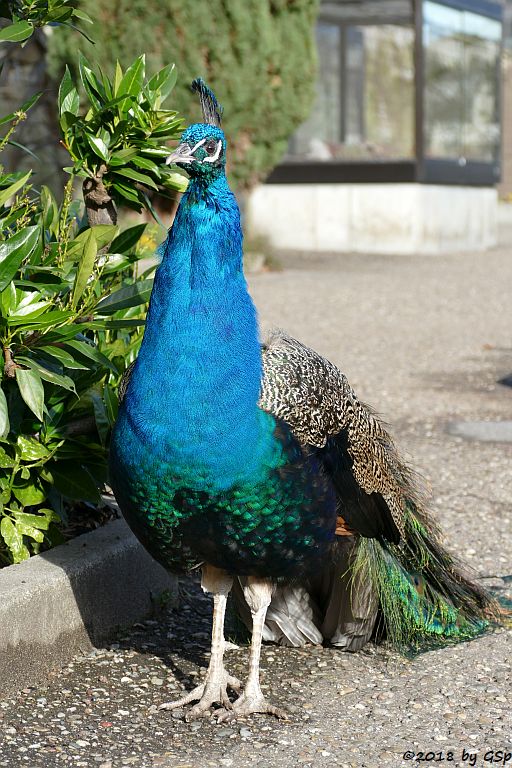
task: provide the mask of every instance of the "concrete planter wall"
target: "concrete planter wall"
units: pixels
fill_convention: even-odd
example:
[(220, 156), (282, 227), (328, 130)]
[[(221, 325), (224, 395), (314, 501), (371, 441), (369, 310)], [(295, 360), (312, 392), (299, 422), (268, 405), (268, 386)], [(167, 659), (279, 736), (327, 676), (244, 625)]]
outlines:
[(250, 235), (265, 235), (275, 247), (316, 251), (347, 251), (367, 253), (401, 254), (416, 253), (423, 254), (487, 249), (497, 244), (497, 192), (494, 188), (412, 184), (272, 184), (259, 186), (248, 197), (246, 213)]
[(23, 563), (0, 570), (0, 693), (4, 695), (30, 684), (39, 682), (78, 653), (87, 652), (96, 644), (100, 644), (120, 627), (129, 625), (148, 614), (163, 593), (176, 598), (176, 580), (151, 558), (134, 537), (123, 520), (118, 520)]

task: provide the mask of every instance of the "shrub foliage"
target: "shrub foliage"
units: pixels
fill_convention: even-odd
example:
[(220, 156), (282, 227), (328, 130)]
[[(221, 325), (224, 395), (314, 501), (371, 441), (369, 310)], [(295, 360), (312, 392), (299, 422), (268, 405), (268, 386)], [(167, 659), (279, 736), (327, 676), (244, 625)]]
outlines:
[[(99, 0), (80, 0), (80, 8), (96, 20), (90, 31), (98, 45), (92, 47), (83, 37), (78, 45), (91, 61), (96, 61), (105, 69), (113, 69), (117, 58), (124, 65), (142, 50), (146, 51), (148, 62), (154, 70), (163, 67), (170, 61), (179, 61), (179, 81), (174, 96), (174, 106), (192, 120), (199, 118), (199, 111), (187, 88), (191, 80), (200, 75), (212, 86), (225, 108), (225, 127), (230, 143), (230, 174), (238, 189), (249, 188), (267, 175), (284, 154), (290, 135), (308, 116), (312, 103), (316, 64), (314, 32), (318, 0), (213, 0), (205, 4), (191, 0), (121, 0), (111, 7), (100, 4)], [(55, 76), (60, 76), (66, 64), (76, 70), (76, 38), (66, 30), (50, 40), (50, 65)]]
[[(126, 68), (116, 67), (111, 78), (95, 72), (83, 57), (78, 62), (83, 102), (68, 70), (60, 84), (58, 105), (63, 141), (71, 156), (70, 177), (60, 206), (47, 188), (33, 189), (30, 183), (31, 172), (0, 173), (0, 565), (20, 562), (32, 554), (62, 541), (59, 524), (65, 520), (73, 500), (96, 503), (107, 476), (107, 451), (110, 428), (117, 414), (116, 388), (123, 371), (136, 354), (140, 342), (146, 306), (152, 286), (151, 271), (142, 270), (140, 244), (146, 225), (141, 223), (121, 232), (117, 225), (116, 203), (129, 204), (136, 208), (149, 207), (148, 189), (174, 190), (183, 186), (183, 178), (165, 167), (166, 141), (178, 137), (181, 125), (176, 112), (162, 107), (175, 82), (175, 68), (170, 64), (147, 80), (142, 55)], [(57, 9), (63, 10), (60, 19), (85, 18), (65, 1), (20, 3), (0, 3), (0, 15), (12, 14), (3, 39), (12, 45), (23, 38), (20, 24), (24, 21), (32, 27), (56, 20)], [(37, 99), (37, 94), (13, 113), (0, 118), (0, 152)], [(73, 182), (76, 176), (84, 180), (85, 206), (73, 199)]]

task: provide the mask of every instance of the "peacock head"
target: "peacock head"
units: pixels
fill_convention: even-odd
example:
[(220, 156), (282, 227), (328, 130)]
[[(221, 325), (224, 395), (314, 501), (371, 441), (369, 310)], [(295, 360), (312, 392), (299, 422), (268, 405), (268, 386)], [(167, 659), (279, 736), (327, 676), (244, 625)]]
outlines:
[(191, 177), (201, 179), (208, 183), (224, 172), (226, 160), (226, 139), (221, 127), (222, 108), (218, 103), (215, 96), (202, 79), (198, 78), (192, 82), (192, 89), (199, 94), (203, 113), (204, 122), (190, 125), (183, 133), (179, 145), (166, 160), (167, 164), (173, 163), (186, 170)]

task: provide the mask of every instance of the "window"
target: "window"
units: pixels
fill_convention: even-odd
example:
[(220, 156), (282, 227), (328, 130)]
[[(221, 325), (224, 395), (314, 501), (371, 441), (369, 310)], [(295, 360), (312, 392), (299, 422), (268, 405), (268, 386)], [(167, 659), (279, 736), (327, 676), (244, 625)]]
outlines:
[(427, 158), (457, 158), (462, 166), (468, 160), (495, 162), (499, 156), (500, 132), (499, 109), (499, 74), (502, 25), (499, 21), (467, 11), (449, 7), (437, 2), (427, 0), (424, 4), (423, 42), (425, 53), (425, 154)]
[[(315, 101), (309, 118), (290, 139), (287, 157), (269, 176), (269, 183), (326, 183), (409, 182), (453, 184), (492, 185), (501, 178), (501, 109), (507, 116), (509, 104), (510, 56), (501, 67), (503, 51), (512, 50), (512, 0), (322, 0), (317, 34), (319, 67)], [(509, 146), (507, 118), (505, 122), (504, 154)]]
[(328, 160), (335, 156), (335, 149), (339, 144), (341, 136), (341, 72), (340, 63), (341, 41), (341, 31), (340, 26), (319, 22), (316, 29), (318, 58), (318, 76), (315, 90), (316, 98), (310, 117), (297, 131), (291, 141), (291, 154), (321, 160)]
[(319, 66), (316, 100), (310, 118), (296, 133), (291, 142), (290, 153), (296, 157), (320, 160), (387, 160), (412, 158), (414, 154), (414, 31), (410, 27), (389, 24), (352, 26), (322, 22), (317, 27)]

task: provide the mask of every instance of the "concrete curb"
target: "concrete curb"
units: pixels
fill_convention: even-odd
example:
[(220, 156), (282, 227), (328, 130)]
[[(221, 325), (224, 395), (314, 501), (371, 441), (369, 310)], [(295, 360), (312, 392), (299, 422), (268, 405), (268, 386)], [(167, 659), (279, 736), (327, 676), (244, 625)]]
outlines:
[(109, 637), (118, 627), (127, 626), (149, 613), (157, 598), (167, 591), (176, 598), (176, 579), (168, 574), (141, 546), (123, 520), (117, 520), (23, 563), (0, 570), (0, 692), (4, 695), (44, 680), (51, 672), (60, 667), (78, 653), (86, 652)]

